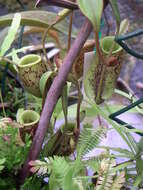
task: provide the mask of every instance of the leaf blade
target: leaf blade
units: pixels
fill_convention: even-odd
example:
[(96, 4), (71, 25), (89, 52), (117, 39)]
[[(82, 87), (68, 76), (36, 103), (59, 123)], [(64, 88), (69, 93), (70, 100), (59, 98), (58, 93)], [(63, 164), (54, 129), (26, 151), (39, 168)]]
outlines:
[[(28, 11), (20, 12), (21, 16), (21, 25), (30, 26), (34, 26), (43, 28), (47, 28), (54, 23), (57, 18), (57, 14), (52, 12), (47, 11), (35, 10), (33, 11)], [(64, 34), (68, 34), (68, 23), (64, 20), (62, 20), (61, 22), (52, 27), (56, 30), (60, 32), (63, 32)], [(13, 14), (7, 14), (9, 15), (1, 16), (0, 19), (0, 26), (6, 26), (10, 25), (13, 17)], [(77, 31), (74, 27), (73, 30), (73, 37), (77, 32)]]
[(103, 0), (88, 0), (88, 3), (87, 0), (77, 0), (78, 4), (80, 9), (87, 18), (88, 16), (88, 18), (91, 22), (96, 30), (99, 31), (100, 29), (100, 24), (103, 8)]
[(14, 16), (14, 17), (12, 21), (11, 26), (8, 31), (8, 34), (5, 38), (2, 44), (0, 51), (0, 56), (4, 56), (4, 55), (9, 49), (15, 38), (17, 32), (19, 28), (21, 20), (21, 15), (18, 13), (17, 12)]

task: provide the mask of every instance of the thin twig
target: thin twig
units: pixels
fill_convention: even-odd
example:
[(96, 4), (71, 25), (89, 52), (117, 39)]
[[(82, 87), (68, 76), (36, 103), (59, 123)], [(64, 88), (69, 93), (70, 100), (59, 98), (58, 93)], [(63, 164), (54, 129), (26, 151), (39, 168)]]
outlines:
[(58, 13), (56, 18), (50, 26), (45, 30), (42, 41), (43, 51), (44, 55), (51, 70), (55, 69), (54, 68), (54, 67), (50, 61), (47, 55), (46, 50), (45, 44), (47, 35), (50, 29), (55, 25), (61, 21), (69, 14), (70, 14), (71, 10), (67, 9), (65, 9), (63, 10)]
[(0, 97), (2, 108), (4, 117), (6, 117), (5, 107), (4, 104), (1, 92), (1, 89), (0, 92)]
[(69, 29), (68, 38), (68, 52), (71, 46), (71, 38), (72, 30), (73, 16), (73, 12), (72, 10), (70, 17)]
[[(1, 103), (0, 105), (0, 109), (3, 108), (1, 109), (6, 108), (10, 108), (11, 107), (11, 103)], [(5, 116), (6, 118), (6, 115)]]
[(78, 5), (76, 3), (66, 0), (43, 0), (45, 1), (41, 0), (40, 2), (43, 2), (49, 5), (51, 5), (65, 8), (72, 9), (73, 10), (78, 9)]
[(78, 93), (78, 97), (77, 110), (77, 127), (79, 133), (80, 127), (80, 109), (82, 100), (82, 96), (79, 83), (77, 80)]
[(13, 61), (6, 57), (0, 57), (0, 61), (4, 61), (8, 63), (9, 64), (17, 65), (17, 63)]
[(43, 51), (45, 57), (49, 67), (50, 67), (51, 70), (53, 70), (53, 66), (50, 60), (47, 55), (46, 48), (45, 46), (46, 42), (47, 35), (49, 31), (53, 26), (55, 23), (54, 23), (48, 27), (45, 31), (43, 35), (42, 41)]

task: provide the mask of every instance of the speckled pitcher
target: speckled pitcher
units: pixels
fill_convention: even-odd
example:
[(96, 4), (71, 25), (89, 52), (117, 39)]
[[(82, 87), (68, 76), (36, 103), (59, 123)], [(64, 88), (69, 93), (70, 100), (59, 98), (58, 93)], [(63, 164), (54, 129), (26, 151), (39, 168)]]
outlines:
[(20, 128), (20, 135), (23, 141), (25, 141), (25, 135), (28, 134), (33, 138), (34, 135), (37, 128), (38, 123), (40, 118), (40, 115), (36, 112), (32, 110), (29, 110), (19, 109), (17, 113), (17, 122), (20, 123), (23, 127), (24, 128)]
[(103, 101), (108, 99), (113, 95), (117, 79), (120, 73), (121, 68), (122, 64), (122, 59), (123, 49), (115, 42), (114, 41), (115, 36), (106, 36), (100, 40), (100, 47), (105, 60), (107, 61), (107, 64), (103, 63), (97, 53), (92, 52), (91, 58), (90, 60), (89, 67), (85, 73), (84, 76), (84, 90), (87, 97), (94, 101), (98, 104), (102, 103)]
[[(100, 42), (100, 44), (104, 57), (109, 60), (108, 62), (108, 66), (107, 64), (106, 69), (104, 77), (104, 87), (102, 91), (102, 98), (105, 100), (110, 98), (114, 91), (116, 84), (117, 79), (119, 76), (121, 69), (123, 61), (122, 62), (123, 56), (123, 48), (120, 46), (114, 41), (115, 37), (113, 36), (107, 36), (103, 38), (102, 38)], [(112, 49), (112, 53), (111, 54), (109, 58), (109, 56), (111, 49)], [(112, 48), (113, 47), (113, 50)]]
[(18, 73), (21, 80), (23, 84), (25, 89), (32, 94), (38, 97), (42, 97), (41, 96), (39, 85), (39, 82), (41, 77), (48, 69), (46, 65), (42, 60), (40, 56), (35, 54), (29, 54), (20, 59), (20, 61), (18, 65), (17, 66)]

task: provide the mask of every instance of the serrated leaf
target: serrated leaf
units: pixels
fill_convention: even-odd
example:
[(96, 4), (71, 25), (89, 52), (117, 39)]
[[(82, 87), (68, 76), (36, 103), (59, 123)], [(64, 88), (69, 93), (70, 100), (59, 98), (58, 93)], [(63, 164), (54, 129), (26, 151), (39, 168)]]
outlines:
[(82, 182), (81, 184), (80, 182), (75, 180), (75, 179), (72, 178), (76, 176), (74, 176), (75, 174), (75, 168), (74, 167), (70, 167), (67, 171), (67, 172), (64, 178), (63, 185), (63, 190), (68, 190), (66, 189), (70, 190), (74, 190), (72, 189), (77, 190), (83, 190)]
[(111, 187), (110, 190), (120, 190), (124, 184), (125, 182), (125, 172), (124, 171), (120, 173), (118, 177), (117, 175), (113, 182)]
[(118, 152), (122, 155), (125, 155), (129, 158), (133, 159), (134, 158), (134, 154), (130, 151), (126, 149), (120, 148), (111, 147), (107, 146), (97, 146), (97, 148), (101, 148), (114, 151), (117, 152)]
[(102, 128), (99, 128), (99, 127), (95, 129), (91, 128), (91, 126), (87, 125), (88, 126), (84, 126), (84, 128), (81, 132), (78, 142), (77, 148), (78, 158), (82, 158), (83, 157), (94, 149), (101, 141), (104, 137), (106, 132), (106, 129)]
[(8, 51), (12, 44), (14, 40), (20, 25), (21, 19), (21, 14), (17, 13), (14, 15), (14, 17), (12, 21), (10, 29), (8, 30), (8, 34), (5, 38), (2, 44), (0, 51), (0, 56), (4, 56), (4, 54)]
[(103, 0), (77, 0), (78, 4), (80, 9), (87, 18), (88, 16), (88, 18), (91, 22), (93, 25), (95, 30), (98, 31), (100, 30), (100, 26), (101, 18), (103, 10)]

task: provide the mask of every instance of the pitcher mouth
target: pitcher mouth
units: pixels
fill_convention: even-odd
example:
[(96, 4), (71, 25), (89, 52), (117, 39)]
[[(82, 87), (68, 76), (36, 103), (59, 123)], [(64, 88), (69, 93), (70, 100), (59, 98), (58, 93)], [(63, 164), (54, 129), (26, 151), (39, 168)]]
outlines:
[(30, 110), (27, 110), (23, 111), (23, 112), (20, 117), (20, 123), (24, 125), (25, 127), (28, 126), (26, 127), (31, 126), (35, 124), (38, 123), (38, 122), (40, 118), (39, 114), (37, 112)]
[(101, 39), (100, 44), (101, 48), (103, 52), (103, 53), (108, 54), (110, 53), (113, 43), (115, 43), (112, 53), (113, 54), (115, 54), (123, 50), (123, 48), (114, 41), (115, 37), (116, 36), (106, 36), (108, 37), (103, 37), (105, 38)]
[(28, 54), (30, 55), (26, 55), (22, 58), (21, 59), (18, 65), (19, 67), (23, 68), (31, 66), (36, 64), (40, 62), (41, 61), (41, 57), (38, 55), (32, 54)]

